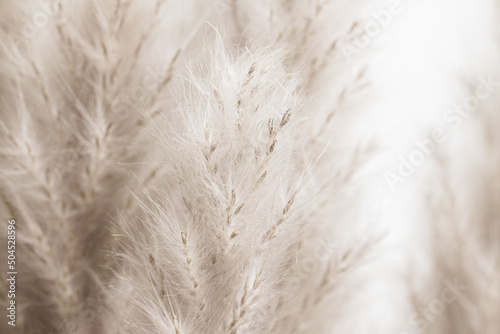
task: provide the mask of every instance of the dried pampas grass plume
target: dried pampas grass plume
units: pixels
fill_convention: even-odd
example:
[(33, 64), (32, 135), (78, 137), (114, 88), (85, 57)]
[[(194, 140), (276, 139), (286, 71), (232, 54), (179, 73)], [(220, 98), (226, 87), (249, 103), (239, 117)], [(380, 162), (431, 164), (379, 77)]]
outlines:
[[(0, 206), (0, 307), (4, 312), (0, 333), (47, 334), (100, 333), (250, 334), (361, 333), (498, 333), (500, 324), (494, 313), (499, 306), (498, 207), (499, 179), (498, 98), (498, 0), (351, 1), (264, 1), (230, 0), (63, 1), (0, 1)], [(7, 263), (13, 224), (15, 220), (15, 275)], [(15, 286), (6, 279), (15, 276)], [(7, 310), (15, 300), (15, 311)]]

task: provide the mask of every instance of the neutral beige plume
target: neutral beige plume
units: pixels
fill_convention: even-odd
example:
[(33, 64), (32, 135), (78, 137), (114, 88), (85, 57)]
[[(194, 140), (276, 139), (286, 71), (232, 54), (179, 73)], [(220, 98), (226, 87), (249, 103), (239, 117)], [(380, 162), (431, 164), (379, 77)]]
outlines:
[[(397, 334), (414, 333), (499, 334), (500, 282), (500, 136), (499, 1), (490, 0), (277, 0), (163, 0), (129, 1), (5, 0), (0, 3), (0, 261), (0, 333), (45, 334), (171, 333), (180, 334)], [(9, 220), (15, 220), (16, 250), (15, 298), (10, 295), (8, 254)], [(11, 300), (15, 300), (15, 323), (8, 317)]]

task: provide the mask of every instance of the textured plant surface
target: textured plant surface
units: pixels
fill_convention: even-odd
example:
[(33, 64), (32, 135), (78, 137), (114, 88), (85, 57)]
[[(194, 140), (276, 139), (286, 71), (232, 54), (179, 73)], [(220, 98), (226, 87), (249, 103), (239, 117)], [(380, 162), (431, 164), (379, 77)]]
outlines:
[[(52, 334), (67, 333), (283, 334), (287, 333), (454, 334), (496, 334), (500, 332), (500, 166), (500, 70), (499, 1), (490, 0), (403, 0), (399, 1), (337, 0), (153, 0), (133, 1), (1, 0), (0, 5), (0, 251), (0, 304), (2, 311), (0, 333)], [(7, 258), (8, 220), (16, 221), (16, 327), (8, 324), (9, 291)]]

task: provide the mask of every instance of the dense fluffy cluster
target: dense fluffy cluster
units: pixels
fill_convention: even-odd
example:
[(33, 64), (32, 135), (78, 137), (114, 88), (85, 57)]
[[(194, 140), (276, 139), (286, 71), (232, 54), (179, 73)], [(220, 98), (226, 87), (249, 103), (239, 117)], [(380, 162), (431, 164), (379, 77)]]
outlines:
[[(499, 32), (500, 4), (493, 0), (354, 0), (239, 0), (127, 1), (7, 0), (0, 2), (0, 255), (1, 333), (45, 334), (84, 333), (260, 334), (343, 333), (397, 334), (410, 333), (497, 334), (500, 326), (496, 313), (500, 306), (500, 114), (500, 39)], [(10, 220), (15, 220), (16, 297), (9, 296), (8, 235)], [(15, 321), (6, 316), (12, 299), (16, 301)]]

